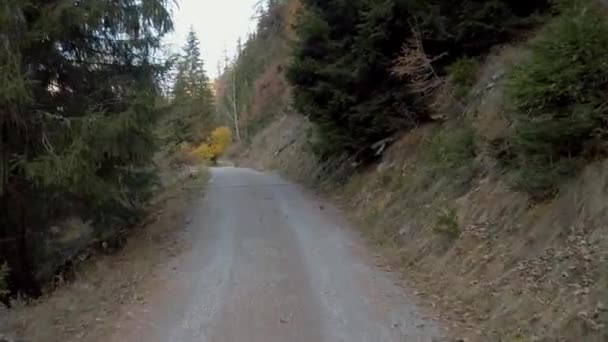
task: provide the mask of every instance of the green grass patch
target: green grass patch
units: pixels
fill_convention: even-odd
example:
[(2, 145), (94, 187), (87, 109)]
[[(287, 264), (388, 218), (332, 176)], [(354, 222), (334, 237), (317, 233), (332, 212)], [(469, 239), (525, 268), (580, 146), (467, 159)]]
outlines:
[(451, 239), (458, 238), (461, 232), (458, 223), (458, 218), (456, 210), (452, 208), (447, 209), (441, 209), (437, 215), (434, 224), (432, 228), (435, 233), (439, 235), (447, 237)]
[(474, 85), (477, 78), (477, 74), (479, 67), (479, 63), (474, 59), (467, 57), (463, 57), (450, 64), (446, 69), (448, 76), (449, 83), (452, 87), (454, 96), (459, 99), (465, 98), (469, 95), (471, 90)]
[(422, 160), (430, 167), (434, 169), (444, 170), (458, 168), (472, 165), (476, 154), (475, 137), (475, 133), (472, 127), (467, 123), (454, 127), (443, 127), (437, 134), (433, 135), (421, 153)]

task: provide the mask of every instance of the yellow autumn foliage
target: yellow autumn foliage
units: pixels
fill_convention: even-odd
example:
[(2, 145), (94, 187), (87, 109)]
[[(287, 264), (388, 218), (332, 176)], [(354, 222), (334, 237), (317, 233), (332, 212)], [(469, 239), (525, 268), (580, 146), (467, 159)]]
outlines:
[(231, 139), (231, 133), (229, 128), (225, 127), (218, 127), (211, 132), (210, 136), (205, 143), (203, 143), (197, 147), (193, 151), (192, 149), (191, 155), (198, 160), (215, 160), (224, 153)]
[(211, 144), (216, 146), (218, 153), (220, 154), (224, 153), (231, 139), (231, 130), (227, 127), (218, 127), (212, 131), (211, 136)]

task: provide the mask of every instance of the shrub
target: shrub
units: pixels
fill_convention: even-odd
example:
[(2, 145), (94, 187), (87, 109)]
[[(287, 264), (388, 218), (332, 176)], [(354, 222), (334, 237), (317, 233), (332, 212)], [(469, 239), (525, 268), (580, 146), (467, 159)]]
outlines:
[(475, 83), (478, 68), (478, 64), (473, 58), (464, 57), (457, 60), (446, 68), (448, 75), (449, 84), (453, 87), (453, 92), (455, 97), (460, 99), (469, 95), (471, 89)]
[(214, 129), (211, 134), (210, 143), (213, 147), (213, 151), (217, 157), (224, 153), (230, 141), (231, 137), (231, 133), (229, 128), (225, 127), (219, 127)]
[(439, 213), (433, 226), (433, 231), (438, 234), (451, 238), (456, 238), (460, 236), (460, 231), (457, 220), (458, 218), (456, 210), (452, 208), (448, 209), (442, 209)]
[(473, 128), (466, 124), (460, 127), (451, 127), (443, 129), (433, 136), (423, 153), (422, 157), (432, 168), (439, 169), (451, 169), (466, 166), (471, 164), (476, 155), (475, 144), (475, 136)]
[(517, 67), (510, 73), (507, 91), (514, 108), (512, 115), (513, 126), (507, 141), (514, 156), (513, 164), (517, 169), (515, 184), (535, 197), (544, 197), (553, 193), (559, 181), (572, 174), (583, 159), (591, 154), (607, 136), (608, 103), (606, 96), (608, 88), (608, 25), (598, 10), (594, 11), (591, 4), (583, 1), (572, 1), (540, 34), (532, 43), (530, 59)]
[(231, 133), (229, 128), (225, 127), (218, 127), (212, 131), (208, 141), (200, 145), (191, 152), (191, 155), (195, 158), (199, 160), (215, 160), (223, 154), (228, 146), (231, 138)]

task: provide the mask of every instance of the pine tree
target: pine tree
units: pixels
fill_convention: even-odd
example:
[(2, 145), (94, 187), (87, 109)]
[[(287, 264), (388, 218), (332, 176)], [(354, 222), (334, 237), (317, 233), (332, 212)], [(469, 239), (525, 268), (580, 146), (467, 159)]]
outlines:
[[(183, 49), (183, 56), (179, 67), (185, 82), (182, 84), (178, 84), (175, 91), (190, 98), (205, 99), (210, 95), (209, 80), (205, 72), (203, 61), (201, 58), (200, 45), (199, 41), (192, 27), (188, 34), (186, 44)], [(182, 86), (182, 90), (178, 88)]]
[(408, 13), (402, 1), (386, 0), (373, 2), (360, 0), (356, 1), (323, 1), (304, 0), (304, 9), (297, 26), (299, 41), (295, 48), (293, 61), (288, 71), (288, 77), (294, 87), (294, 98), (296, 109), (309, 116), (319, 129), (325, 143), (317, 147), (320, 153), (325, 155), (344, 152), (355, 153), (366, 150), (373, 144), (407, 125), (415, 124), (418, 119), (409, 118), (407, 95), (402, 84), (391, 77), (388, 71), (393, 59), (401, 48), (403, 34), (409, 32)]
[(188, 34), (185, 46), (183, 48), (183, 53), (178, 62), (177, 69), (177, 73), (173, 89), (173, 102), (175, 107), (171, 122), (173, 129), (171, 134), (174, 141), (179, 142), (183, 141), (192, 142), (199, 142), (206, 137), (213, 127), (214, 117), (213, 93), (210, 84), (209, 79), (205, 72), (200, 50), (200, 43), (192, 27)]
[(159, 113), (156, 104), (165, 67), (153, 57), (163, 35), (172, 29), (168, 0), (111, 0), (81, 1), (5, 0), (0, 7), (0, 104), (0, 174), (0, 260), (6, 260), (11, 271), (10, 287), (35, 295), (39, 293), (38, 283), (43, 275), (34, 276), (41, 259), (50, 257), (45, 253), (49, 227), (70, 217), (78, 217), (91, 223), (101, 236), (108, 227), (119, 227), (135, 219), (137, 210), (147, 198), (154, 176), (150, 168), (154, 144), (152, 126)]

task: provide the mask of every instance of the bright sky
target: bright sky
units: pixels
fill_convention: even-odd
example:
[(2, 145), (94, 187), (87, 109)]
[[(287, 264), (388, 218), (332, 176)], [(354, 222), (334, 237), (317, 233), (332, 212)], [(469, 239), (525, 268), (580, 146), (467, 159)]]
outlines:
[(236, 49), (236, 42), (239, 37), (243, 37), (243, 42), (246, 38), (248, 33), (254, 31), (256, 22), (254, 18), (256, 0), (178, 0), (179, 7), (175, 9), (174, 16), (175, 32), (168, 37), (167, 42), (175, 52), (179, 51), (185, 42), (186, 34), (192, 25), (201, 43), (201, 50), (207, 73), (211, 78), (217, 77), (217, 62), (223, 60), (224, 49), (228, 50), (229, 56), (233, 56)]

